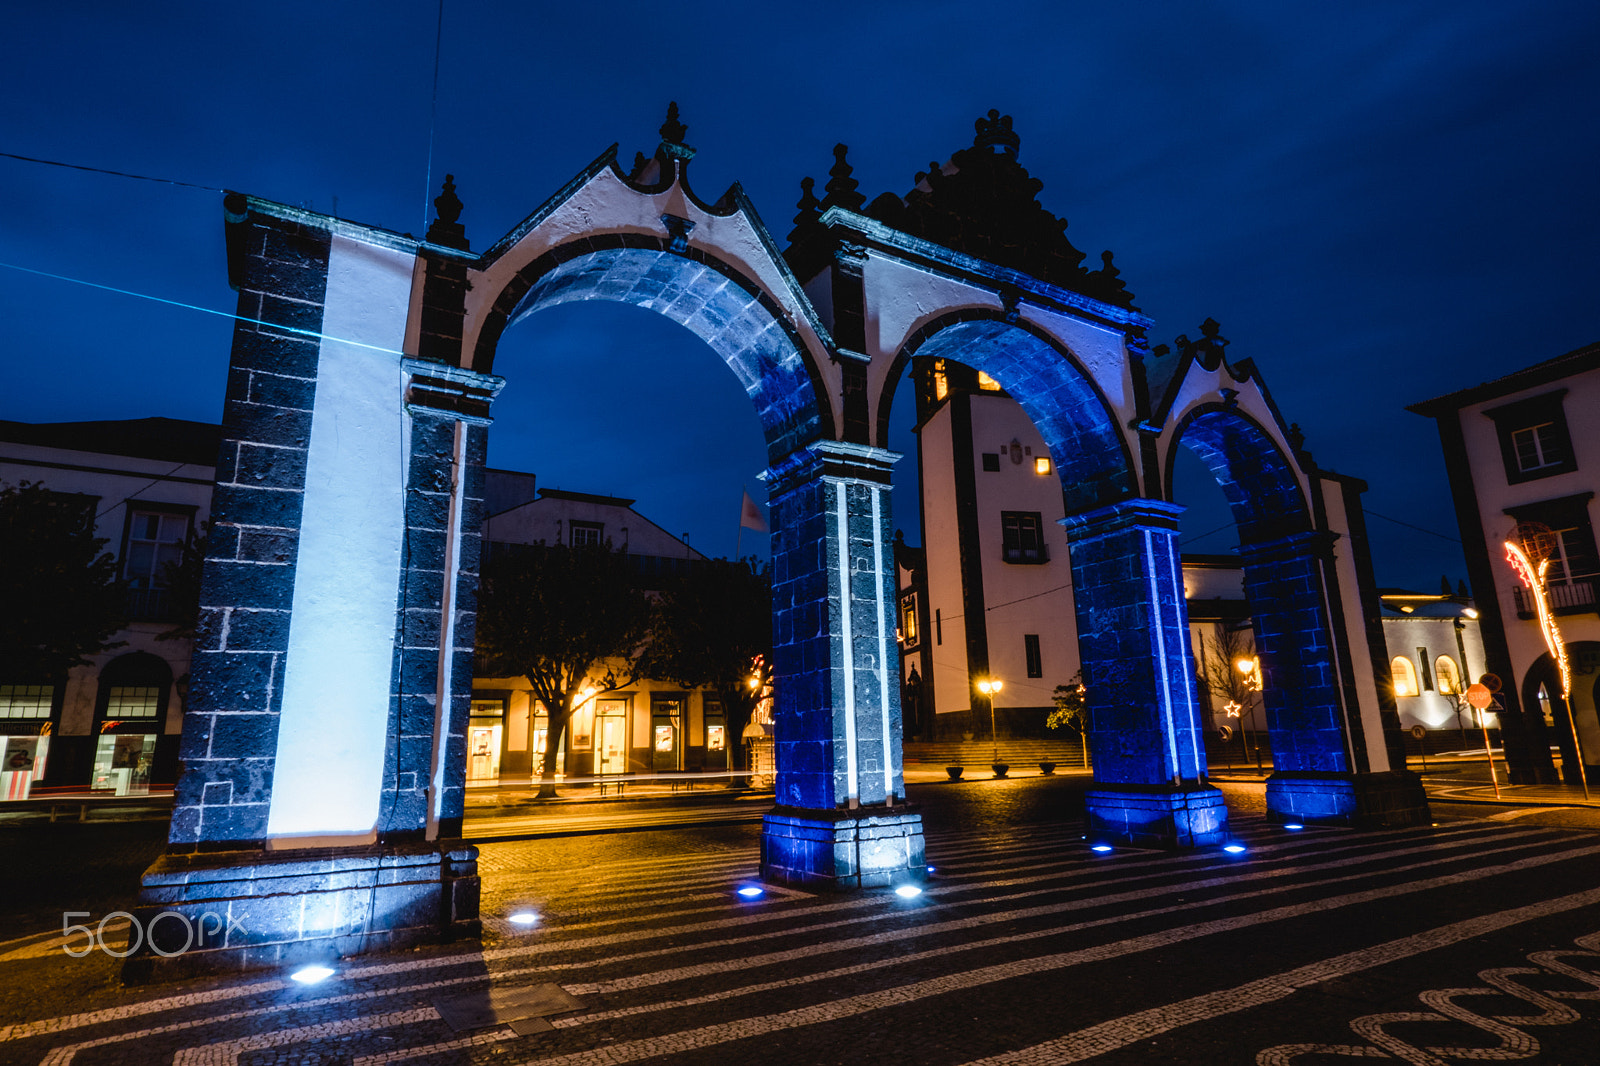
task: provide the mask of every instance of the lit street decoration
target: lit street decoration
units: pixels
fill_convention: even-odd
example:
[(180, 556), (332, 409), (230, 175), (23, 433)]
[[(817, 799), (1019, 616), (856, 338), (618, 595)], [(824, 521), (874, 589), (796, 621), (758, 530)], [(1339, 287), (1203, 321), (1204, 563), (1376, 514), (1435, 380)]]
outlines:
[(1228, 717), (1235, 718), (1239, 717), (1242, 710), (1242, 705), (1234, 701), (1230, 701), (1224, 705), (1224, 709)]
[[(1507, 559), (1523, 583), (1530, 591), (1536, 610), (1538, 623), (1545, 642), (1556, 665), (1561, 685), (1561, 698), (1566, 707), (1580, 776), (1587, 801), (1589, 795), (1584, 764), (1585, 760), (1570, 704), (1571, 680), (1570, 666), (1565, 645), (1550, 609), (1546, 577), (1549, 566), (1549, 557), (1541, 558), (1536, 567), (1522, 548), (1513, 540), (1506, 540), (1504, 544)], [(1524, 535), (1524, 544), (1529, 539)]]
[(1558, 627), (1550, 611), (1546, 578), (1550, 560), (1544, 558), (1535, 567), (1519, 545), (1509, 540), (1504, 543), (1508, 560), (1525, 586), (1530, 590), (1536, 609), (1538, 622), (1547, 647), (1556, 663), (1560, 679), (1563, 701), (1570, 696), (1571, 680), (1570, 669), (1565, 646)]

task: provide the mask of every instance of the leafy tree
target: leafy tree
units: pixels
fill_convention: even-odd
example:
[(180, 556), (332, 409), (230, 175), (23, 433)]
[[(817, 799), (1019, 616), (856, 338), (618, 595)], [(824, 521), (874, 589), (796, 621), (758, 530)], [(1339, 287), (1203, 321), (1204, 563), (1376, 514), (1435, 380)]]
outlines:
[(38, 483), (22, 482), (16, 487), (0, 485), (0, 605), (0, 677), (52, 679), (74, 666), (87, 664), (86, 656), (121, 646), (109, 639), (127, 624), (126, 592), (114, 556), (103, 551), (107, 541), (94, 535), (95, 516), (92, 497), (51, 492)]
[(671, 681), (686, 688), (707, 688), (714, 692), (724, 708), (730, 740), (730, 766), (736, 766), (742, 745), (738, 743), (771, 677), (772, 645), (772, 594), (770, 566), (758, 566), (754, 558), (733, 561), (722, 559), (706, 561), (664, 593), (651, 641), (639, 668), (643, 675)]
[(650, 631), (654, 610), (651, 599), (637, 587), (626, 556), (606, 546), (533, 546), (497, 551), (484, 565), (480, 589), (477, 648), (485, 669), (494, 675), (526, 677), (534, 697), (545, 706), (549, 722), (539, 798), (555, 798), (556, 757), (574, 708), (584, 701), (590, 675), (606, 671), (619, 659), (628, 664), (629, 677), (605, 687), (627, 687), (640, 675), (633, 666)]
[(1068, 683), (1056, 687), (1052, 698), (1056, 708), (1046, 718), (1046, 727), (1050, 729), (1069, 728), (1079, 731), (1085, 767), (1088, 767), (1087, 736), (1090, 720), (1086, 689), (1082, 681), (1081, 668)]

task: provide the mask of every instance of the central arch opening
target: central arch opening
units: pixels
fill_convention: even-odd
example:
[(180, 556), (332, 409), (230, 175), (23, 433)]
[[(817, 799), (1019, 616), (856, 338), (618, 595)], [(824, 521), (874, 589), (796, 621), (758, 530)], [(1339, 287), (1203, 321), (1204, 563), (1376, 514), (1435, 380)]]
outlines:
[[(730, 783), (736, 771), (756, 770), (758, 784), (772, 779), (770, 551), (761, 475), (772, 460), (819, 426), (809, 371), (756, 292), (724, 270), (652, 249), (620, 247), (527, 268), (511, 289), (521, 293), (486, 359), (508, 382), (497, 403), (487, 456), (480, 653), (467, 746), (468, 778), (540, 783), (543, 796), (557, 787), (672, 791)], [(642, 609), (650, 627), (603, 651), (551, 646), (550, 633), (594, 636), (598, 618), (636, 619)], [(612, 566), (626, 568), (625, 591), (602, 574), (586, 571), (563, 587), (551, 573), (563, 566)]]

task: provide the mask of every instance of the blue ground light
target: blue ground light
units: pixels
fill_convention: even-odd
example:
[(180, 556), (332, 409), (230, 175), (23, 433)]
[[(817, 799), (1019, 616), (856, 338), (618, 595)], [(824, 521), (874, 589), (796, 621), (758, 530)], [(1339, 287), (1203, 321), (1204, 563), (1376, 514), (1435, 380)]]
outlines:
[(1105, 853), (1113, 851), (1113, 847), (1108, 844), (1097, 844), (1091, 846), (1091, 850), (1096, 852)]
[(311, 965), (302, 968), (291, 974), (291, 979), (299, 983), (307, 985), (316, 984), (333, 975), (335, 971), (328, 967), (320, 965)]
[(1230, 854), (1241, 854), (1245, 853), (1247, 849), (1243, 845), (1236, 843), (1231, 843), (1224, 846), (1222, 850)]
[(764, 889), (756, 886), (747, 885), (736, 890), (736, 894), (747, 900), (754, 900), (764, 896)]

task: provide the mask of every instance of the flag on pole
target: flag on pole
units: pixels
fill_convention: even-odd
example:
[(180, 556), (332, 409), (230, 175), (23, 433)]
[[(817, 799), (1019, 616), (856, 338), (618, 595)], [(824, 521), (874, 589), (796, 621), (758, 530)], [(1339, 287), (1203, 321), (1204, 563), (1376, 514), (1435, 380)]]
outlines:
[(745, 490), (743, 496), (740, 524), (741, 529), (746, 528), (761, 532), (768, 532), (768, 526), (759, 506)]

